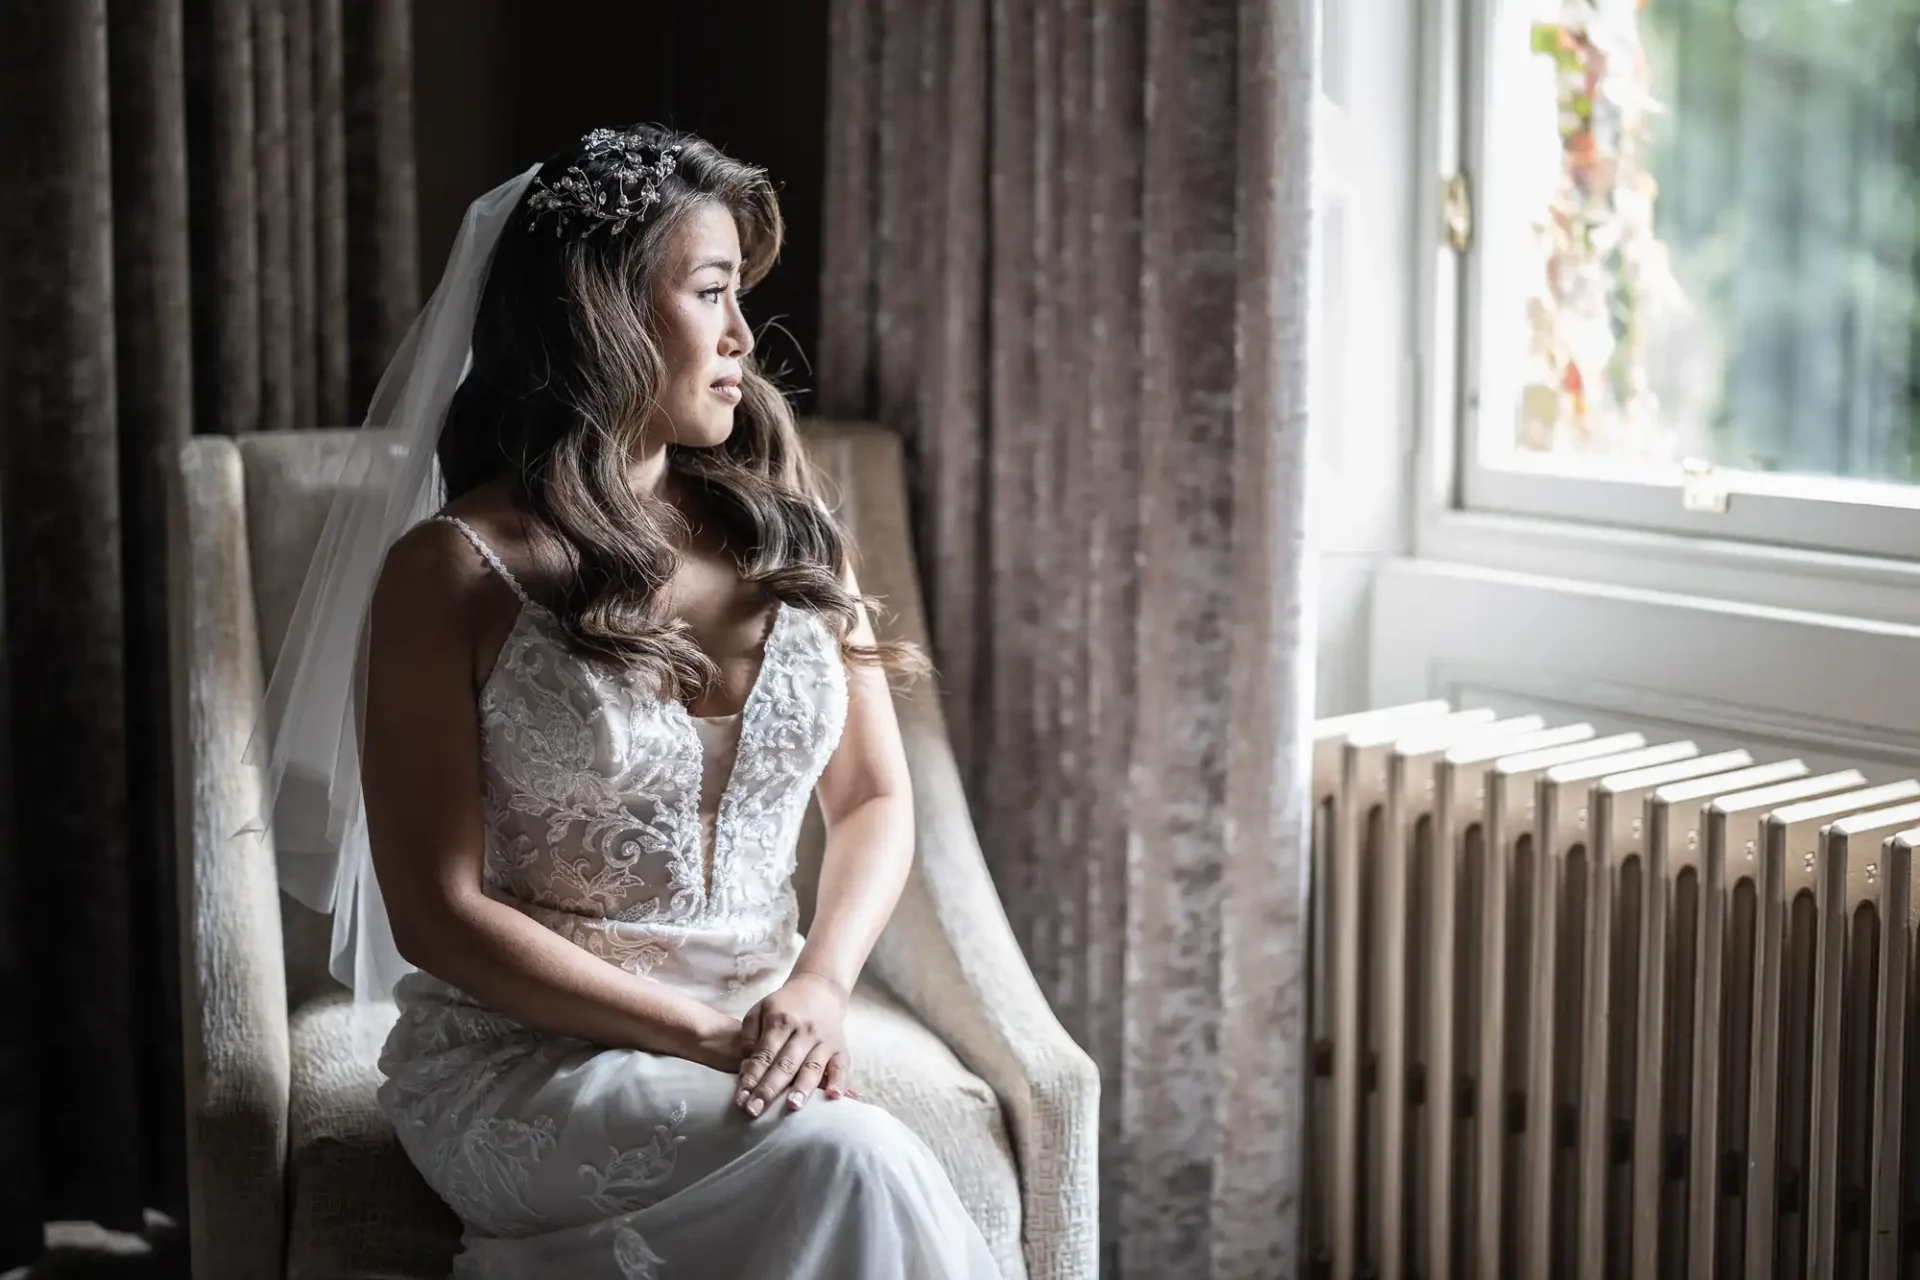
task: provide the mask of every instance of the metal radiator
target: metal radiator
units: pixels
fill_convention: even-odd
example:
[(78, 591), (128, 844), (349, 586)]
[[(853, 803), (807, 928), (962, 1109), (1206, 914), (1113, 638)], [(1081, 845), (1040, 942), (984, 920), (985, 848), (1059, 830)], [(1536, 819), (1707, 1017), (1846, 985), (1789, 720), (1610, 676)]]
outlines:
[(1900, 1278), (1920, 1275), (1920, 885), (1920, 781), (1872, 786), (1855, 770), (1815, 775), (1806, 765), (1543, 722), (1432, 702), (1321, 721), (1316, 727), (1306, 1231), (1317, 1277), (1435, 1280)]

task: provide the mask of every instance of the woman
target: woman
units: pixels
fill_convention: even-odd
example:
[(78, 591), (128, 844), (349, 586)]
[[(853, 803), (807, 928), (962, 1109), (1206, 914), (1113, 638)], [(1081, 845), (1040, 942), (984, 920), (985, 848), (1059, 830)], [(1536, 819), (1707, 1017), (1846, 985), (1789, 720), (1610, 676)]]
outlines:
[[(411, 1159), (467, 1227), (456, 1275), (532, 1277), (983, 1277), (996, 1274), (985, 1244), (929, 1150), (896, 1119), (856, 1097), (843, 1030), (850, 991), (901, 890), (913, 847), (908, 782), (886, 678), (914, 655), (876, 642), (850, 571), (847, 536), (815, 495), (787, 405), (756, 368), (739, 298), (778, 255), (783, 227), (769, 180), (699, 139), (642, 126), (598, 132), (490, 197), (494, 213), (470, 216), (453, 264), (377, 401), (399, 418), (442, 420), (435, 450), (448, 504), (390, 542), (365, 616), (360, 756), (366, 840), (377, 881), (335, 886), (335, 903), (357, 904), (363, 945), (384, 911), (407, 972), (393, 992), (401, 1013), (381, 1056), (381, 1101)], [(802, 939), (791, 875), (803, 809), (816, 793), (829, 832), (813, 923)], [(407, 486), (375, 470), (361, 491), (388, 495)], [(434, 377), (457, 392), (437, 406)]]

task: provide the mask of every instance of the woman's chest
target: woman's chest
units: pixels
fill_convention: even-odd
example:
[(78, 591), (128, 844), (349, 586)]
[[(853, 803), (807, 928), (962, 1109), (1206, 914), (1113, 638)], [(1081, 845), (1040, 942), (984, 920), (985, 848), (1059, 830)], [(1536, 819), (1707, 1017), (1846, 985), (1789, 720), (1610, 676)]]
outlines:
[(567, 810), (647, 807), (684, 808), (689, 794), (698, 795), (705, 749), (695, 717), (702, 714), (738, 716), (737, 757), (731, 772), (744, 788), (811, 787), (838, 740), (846, 710), (846, 676), (832, 637), (818, 620), (802, 611), (778, 605), (758, 642), (745, 687), (728, 692), (738, 700), (709, 714), (659, 695), (651, 683), (570, 652), (532, 612), (510, 635), (480, 701), (485, 761), (492, 781), (515, 793)]
[(747, 701), (762, 662), (780, 605), (762, 589), (740, 579), (738, 566), (729, 560), (709, 555), (691, 555), (685, 558), (661, 591), (664, 611), (684, 625), (691, 641), (715, 664), (716, 681), (691, 700), (690, 710), (697, 716), (724, 716), (738, 713)]
[[(657, 910), (675, 919), (716, 897), (731, 902), (750, 886), (773, 884), (783, 874), (804, 805), (839, 740), (846, 713), (846, 678), (831, 636), (811, 616), (782, 606), (771, 625), (760, 666), (740, 714), (732, 759), (708, 777), (707, 744), (695, 719), (682, 704), (660, 699), (639, 682), (609, 677), (597, 664), (576, 658), (534, 626), (516, 629), (481, 700), (490, 879), (520, 898), (571, 913), (634, 919)], [(703, 858), (702, 816), (711, 822), (710, 854)]]

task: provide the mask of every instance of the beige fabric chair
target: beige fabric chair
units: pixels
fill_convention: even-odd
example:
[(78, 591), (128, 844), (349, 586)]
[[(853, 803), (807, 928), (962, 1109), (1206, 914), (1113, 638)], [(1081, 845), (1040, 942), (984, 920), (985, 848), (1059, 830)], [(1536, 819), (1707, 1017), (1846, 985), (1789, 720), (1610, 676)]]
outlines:
[[(351, 432), (196, 439), (183, 449), (175, 490), (171, 552), (191, 1240), (194, 1275), (202, 1280), (446, 1275), (458, 1224), (413, 1171), (374, 1104), (376, 1052), (393, 1017), (391, 1006), (357, 1006), (326, 974), (327, 922), (278, 894), (271, 844), (235, 834), (258, 812), (258, 777), (241, 759), (257, 713), (265, 667), (278, 652)], [(929, 1142), (1012, 1277), (1059, 1280), (1096, 1274), (1096, 1076), (1090, 1061), (1059, 1027), (1023, 961), (984, 867), (936, 699), (926, 686), (897, 703), (914, 781), (918, 844), (914, 875), (855, 995), (849, 1025), (861, 1087)], [(862, 550), (861, 584), (895, 611), (886, 632), (925, 643), (924, 626), (908, 537), (900, 451), (894, 437), (873, 427), (818, 423), (806, 431)], [(802, 910), (810, 911), (820, 840), (816, 815), (802, 841)]]

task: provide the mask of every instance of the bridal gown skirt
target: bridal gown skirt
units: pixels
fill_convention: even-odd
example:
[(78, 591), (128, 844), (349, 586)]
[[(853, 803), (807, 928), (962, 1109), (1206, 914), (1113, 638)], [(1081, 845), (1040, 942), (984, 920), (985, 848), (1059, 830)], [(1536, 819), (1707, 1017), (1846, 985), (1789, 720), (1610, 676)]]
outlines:
[(999, 1274), (984, 1238), (967, 1214), (930, 1149), (900, 1121), (875, 1105), (816, 1092), (797, 1113), (780, 1101), (756, 1119), (734, 1106), (735, 1077), (677, 1058), (545, 1036), (477, 1007), (424, 974), (413, 974), (400, 985), (402, 1015), (383, 1053), (380, 1099), (412, 1161), (466, 1224), (456, 1280), (550, 1277), (604, 1280), (986, 1280)]

